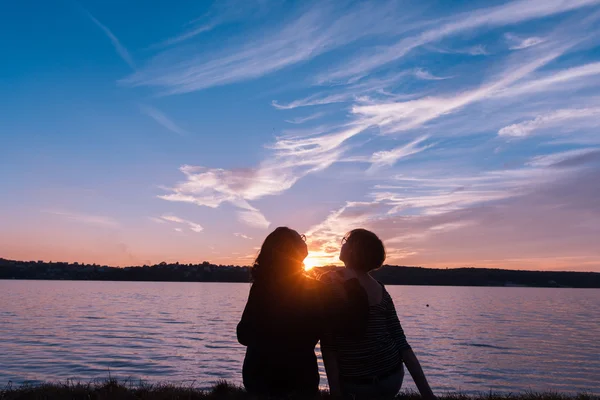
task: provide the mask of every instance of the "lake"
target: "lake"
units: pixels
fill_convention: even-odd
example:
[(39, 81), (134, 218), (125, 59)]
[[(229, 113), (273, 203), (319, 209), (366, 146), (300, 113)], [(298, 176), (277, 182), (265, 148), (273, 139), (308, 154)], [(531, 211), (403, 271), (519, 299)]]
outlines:
[[(221, 378), (241, 384), (241, 369), (245, 348), (237, 343), (235, 331), (251, 284), (235, 283), (111, 282), (85, 281), (36, 281), (0, 280), (0, 384), (29, 382), (102, 379), (110, 376), (126, 379), (182, 383), (205, 387)], [(418, 356), (435, 392), (460, 391), (471, 393), (492, 390), (498, 392), (547, 391), (600, 393), (600, 290), (522, 288), (395, 286), (388, 286), (407, 337)], [(404, 388), (415, 388), (407, 373)], [(321, 363), (322, 385), (327, 386)]]

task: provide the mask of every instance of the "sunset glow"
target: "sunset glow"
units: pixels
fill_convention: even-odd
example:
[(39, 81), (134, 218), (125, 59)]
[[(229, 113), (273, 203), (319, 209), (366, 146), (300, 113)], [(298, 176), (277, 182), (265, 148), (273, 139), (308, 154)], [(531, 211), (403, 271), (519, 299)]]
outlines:
[(315, 267), (320, 266), (321, 266), (321, 264), (319, 260), (311, 256), (311, 254), (309, 254), (309, 256), (304, 260), (305, 270), (309, 270)]
[(385, 242), (388, 264), (434, 267), (476, 267), (547, 270), (600, 271), (600, 156), (600, 52), (599, 3), (595, 1), (551, 1), (537, 0), (442, 2), (431, 8), (414, 1), (348, 2), (262, 2), (251, 0), (236, 3), (201, 1), (178, 7), (145, 7), (115, 2), (47, 2), (41, 11), (22, 2), (8, 2), (0, 29), (6, 39), (0, 69), (0, 145), (4, 153), (0, 161), (0, 257), (23, 260), (67, 261), (125, 266), (166, 262), (250, 265), (268, 232), (285, 225), (306, 235), (311, 252), (305, 268), (339, 262), (340, 239), (351, 229), (361, 227), (374, 231)]

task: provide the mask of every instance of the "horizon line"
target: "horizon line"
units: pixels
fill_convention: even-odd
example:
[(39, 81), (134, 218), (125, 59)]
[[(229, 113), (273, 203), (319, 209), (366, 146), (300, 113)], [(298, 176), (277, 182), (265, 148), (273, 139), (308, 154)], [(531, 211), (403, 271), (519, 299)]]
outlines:
[[(141, 268), (146, 266), (150, 267), (159, 266), (163, 264), (168, 266), (172, 265), (187, 266), (201, 266), (206, 261), (210, 266), (223, 267), (252, 268), (252, 265), (216, 264), (206, 260), (196, 263), (191, 263), (169, 262), (163, 261), (159, 263), (152, 264), (116, 266), (112, 265), (104, 264), (72, 262), (68, 261), (23, 260), (19, 260), (7, 259), (0, 257), (0, 262), (4, 261), (20, 263), (32, 263), (37, 264), (41, 263), (48, 264), (62, 264), (75, 265), (75, 263), (79, 266), (92, 266), (114, 268), (120, 269), (129, 268)], [(513, 269), (485, 267), (469, 266), (440, 268), (419, 266), (386, 264), (383, 264), (379, 269), (386, 267), (413, 268), (419, 269), (442, 270), (476, 269), (483, 270), (493, 270), (517, 272), (539, 272), (562, 273), (596, 274), (600, 274), (600, 272), (594, 271), (580, 271), (558, 270), (547, 270)], [(346, 268), (342, 265), (336, 264), (329, 264), (325, 265), (314, 266), (313, 268)]]

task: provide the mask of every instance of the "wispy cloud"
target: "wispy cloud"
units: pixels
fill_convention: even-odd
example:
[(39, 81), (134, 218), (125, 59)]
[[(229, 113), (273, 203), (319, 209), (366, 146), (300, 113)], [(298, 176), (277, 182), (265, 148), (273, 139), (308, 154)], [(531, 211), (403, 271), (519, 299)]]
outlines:
[[(237, 214), (240, 221), (253, 228), (267, 229), (270, 223), (260, 211), (248, 203), (247, 198), (254, 199), (273, 194), (272, 190), (281, 191), (287, 189), (272, 187), (273, 183), (262, 182), (268, 187), (261, 187), (259, 181), (248, 182), (247, 187), (243, 182), (245, 178), (253, 177), (260, 173), (256, 171), (230, 171), (187, 166), (183, 166), (181, 170), (187, 176), (188, 180), (180, 183), (173, 188), (165, 188), (172, 193), (158, 196), (158, 198), (168, 201), (191, 203), (196, 205), (217, 208), (224, 202), (229, 203), (238, 208)], [(286, 185), (286, 181), (278, 181), (281, 185)]]
[(452, 176), (445, 180), (441, 178), (421, 180), (400, 177), (395, 181), (403, 186), (402, 191), (378, 190), (371, 194), (376, 202), (385, 204), (391, 207), (386, 214), (391, 215), (400, 213), (406, 210), (416, 210), (419, 214), (432, 215), (470, 207), (486, 202), (500, 200), (522, 194), (531, 185), (551, 181), (558, 176), (558, 172), (539, 169), (524, 168), (522, 169), (491, 171), (465, 176)]
[(286, 122), (294, 124), (300, 124), (317, 119), (318, 119), (324, 116), (326, 114), (323, 112), (317, 112), (304, 117), (299, 117), (284, 121)]
[(371, 160), (372, 165), (370, 169), (373, 170), (386, 166), (393, 166), (398, 160), (421, 152), (432, 146), (430, 145), (418, 146), (429, 138), (426, 136), (422, 136), (405, 145), (390, 150), (380, 151), (373, 154)]
[(249, 202), (268, 196), (278, 195), (290, 189), (297, 181), (305, 176), (325, 169), (341, 158), (345, 150), (343, 146), (346, 141), (362, 132), (367, 127), (362, 125), (345, 126), (321, 136), (297, 137), (282, 137), (268, 147), (272, 152), (268, 158), (257, 166), (252, 168), (232, 170), (216, 169), (184, 165), (179, 169), (186, 175), (186, 180), (177, 184), (173, 187), (164, 189), (172, 193), (158, 196), (162, 200), (193, 203), (197, 205), (215, 208), (224, 203), (228, 203), (238, 208), (238, 219), (247, 225), (258, 228), (267, 228), (270, 224), (266, 217)]
[(442, 47), (438, 45), (430, 45), (427, 47), (432, 49), (436, 52), (444, 54), (465, 54), (473, 56), (477, 56), (490, 55), (490, 53), (487, 49), (485, 45), (480, 44), (478, 45), (461, 48), (450, 48)]
[(425, 70), (420, 68), (417, 68), (414, 73), (417, 78), (425, 80), (444, 80), (452, 78), (450, 77), (440, 77), (436, 76)]
[(199, 25), (180, 34), (171, 38), (165, 40), (151, 47), (156, 48), (165, 47), (175, 45), (193, 38), (203, 33), (208, 32), (215, 28), (218, 24), (218, 21), (214, 21), (206, 24)]
[(115, 50), (118, 54), (131, 68), (135, 70), (136, 66), (128, 50), (121, 43), (118, 38), (114, 35), (110, 29), (103, 24), (90, 13), (88, 11), (84, 11), (87, 15), (104, 33), (108, 37), (112, 44)]
[(259, 210), (255, 209), (251, 209), (247, 210), (243, 210), (237, 212), (239, 220), (249, 226), (260, 229), (266, 229), (270, 226), (270, 222), (266, 218)]
[[(473, 262), (481, 266), (484, 259), (493, 260), (490, 265), (503, 267), (508, 253), (524, 255), (521, 263), (535, 263), (534, 259), (548, 254), (548, 243), (554, 243), (563, 255), (579, 252), (591, 257), (589, 244), (590, 224), (582, 224), (588, 217), (600, 222), (600, 212), (590, 200), (590, 194), (598, 192), (598, 186), (592, 189), (589, 184), (598, 171), (600, 156), (598, 149), (580, 149), (537, 157), (521, 168), (460, 175), (425, 177), (404, 176), (396, 179), (397, 190), (374, 190), (371, 202), (349, 202), (308, 231), (310, 250), (324, 263), (338, 263), (339, 242), (344, 233), (358, 226), (370, 229), (381, 235), (387, 246), (390, 263), (420, 263), (458, 266)], [(465, 241), (485, 247), (486, 251), (475, 251), (473, 246), (461, 246)], [(569, 236), (569, 245), (560, 242)], [(548, 209), (553, 211), (544, 219)], [(511, 267), (524, 267), (512, 263)], [(438, 260), (431, 254), (439, 254)], [(551, 235), (561, 226), (558, 233)]]
[(270, 5), (260, 0), (249, 0), (241, 2), (232, 0), (222, 0), (212, 4), (204, 15), (193, 19), (185, 24), (186, 27), (191, 27), (180, 33), (151, 47), (158, 48), (176, 45), (191, 40), (204, 33), (209, 32), (223, 24), (230, 23), (241, 19), (248, 20), (255, 16), (264, 14), (264, 11), (268, 11)]
[(74, 212), (62, 210), (43, 210), (43, 212), (54, 215), (59, 216), (72, 221), (89, 225), (107, 228), (118, 228), (120, 225), (116, 219), (109, 217), (83, 213)]
[(252, 240), (252, 237), (249, 236), (241, 233), (234, 233), (234, 236), (242, 238), (248, 240)]
[[(523, 137), (531, 135), (535, 131), (555, 127), (574, 120), (583, 120), (591, 118), (594, 126), (597, 126), (597, 120), (600, 115), (600, 108), (585, 108), (583, 109), (564, 109), (554, 111), (545, 115), (541, 115), (532, 120), (522, 122), (504, 127), (498, 131), (498, 136), (517, 137)], [(572, 124), (569, 128), (573, 128)]]
[(563, 54), (564, 49), (560, 49), (518, 66), (511, 66), (493, 81), (472, 90), (450, 96), (430, 97), (401, 102), (380, 102), (376, 104), (353, 106), (352, 112), (370, 123), (378, 125), (383, 129), (384, 133), (392, 133), (417, 128), (430, 121), (472, 103), (480, 101), (491, 96), (500, 90), (519, 80)]
[(472, 55), (473, 56), (488, 55), (490, 54), (487, 50), (485, 46), (481, 45), (475, 45), (477, 46), (470, 47), (462, 51), (466, 54)]
[(294, 109), (294, 108), (310, 106), (331, 104), (351, 101), (353, 98), (353, 94), (345, 93), (340, 93), (338, 94), (325, 95), (318, 94), (312, 95), (303, 99), (295, 100), (291, 102), (286, 104), (282, 104), (274, 100), (272, 102), (273, 107), (282, 110)]
[(539, 37), (535, 37), (521, 38), (513, 34), (508, 33), (504, 36), (510, 44), (509, 50), (519, 50), (528, 48), (545, 42), (545, 39)]
[(385, 89), (396, 84), (405, 77), (415, 75), (416, 71), (407, 70), (394, 73), (393, 75), (388, 77), (359, 80), (350, 85), (345, 85), (336, 92), (331, 93), (323, 92), (319, 92), (303, 98), (292, 101), (288, 103), (281, 103), (277, 101), (272, 101), (272, 105), (276, 108), (282, 110), (287, 110), (301, 107), (316, 106), (340, 103), (359, 102), (368, 95), (376, 94), (401, 99), (415, 98), (418, 94), (402, 95), (390, 93), (385, 93)]
[(148, 105), (140, 105), (139, 107), (141, 112), (155, 120), (155, 121), (168, 130), (172, 132), (181, 135), (185, 135), (189, 133), (180, 127), (162, 112), (156, 108)]
[[(321, 8), (303, 10), (303, 14), (276, 30), (280, 35), (258, 40), (253, 49), (249, 44), (225, 48), (222, 54), (205, 54), (173, 64), (173, 53), (164, 53), (140, 75), (129, 77), (143, 85), (156, 85), (172, 94), (265, 76), (279, 69), (311, 60), (335, 47), (339, 49), (341, 63), (328, 71), (330, 63), (311, 63), (307, 79), (302, 77), (302, 71), (294, 70), (294, 94), (271, 103), (279, 111), (316, 105), (335, 117), (335, 124), (324, 119), (317, 126), (285, 131), (267, 146), (263, 161), (240, 169), (181, 166), (182, 180), (164, 189), (161, 199), (210, 207), (233, 206), (240, 223), (259, 229), (270, 227), (270, 211), (254, 203), (268, 196), (282, 196), (301, 179), (322, 172), (338, 162), (367, 163), (369, 169), (347, 164), (353, 185), (352, 201), (334, 209), (324, 221), (314, 223), (309, 230), (310, 246), (314, 256), (328, 262), (337, 261), (340, 238), (346, 231), (359, 226), (375, 229), (388, 239), (391, 258), (418, 261), (437, 251), (431, 246), (443, 238), (455, 242), (451, 235), (458, 232), (481, 244), (475, 229), (482, 224), (497, 225), (510, 232), (510, 225), (500, 221), (506, 206), (514, 224), (520, 225), (527, 209), (543, 194), (541, 190), (554, 191), (559, 183), (565, 187), (589, 173), (591, 160), (598, 155), (581, 143), (569, 143), (568, 150), (551, 142), (562, 132), (577, 132), (572, 137), (583, 137), (576, 129), (584, 129), (590, 137), (598, 103), (593, 90), (600, 67), (578, 52), (593, 42), (595, 29), (573, 28), (571, 19), (552, 32), (534, 32), (529, 21), (595, 5), (600, 1), (521, 0), (423, 22), (401, 33), (390, 35), (390, 25), (377, 32), (369, 28), (333, 43), (360, 14), (347, 8), (335, 27), (329, 29), (322, 19), (329, 14)], [(447, 59), (431, 64), (428, 57), (394, 63), (419, 47)], [(375, 44), (365, 52), (344, 45), (368, 36)], [(323, 117), (323, 112), (292, 118), (283, 111), (289, 123), (300, 124)], [(513, 51), (507, 51), (503, 37), (504, 25), (518, 33), (527, 22), (527, 37), (508, 34), (504, 37)], [(446, 54), (491, 55), (471, 60), (476, 66), (460, 61), (466, 57)], [(530, 140), (500, 140), (497, 136), (529, 136)], [(502, 154), (495, 153), (499, 140), (506, 149)], [(496, 239), (498, 235), (486, 226), (485, 233)], [(560, 203), (541, 201), (549, 207), (561, 207)], [(554, 90), (561, 96), (538, 96)], [(553, 222), (567, 220), (568, 211)], [(461, 50), (436, 50), (440, 41), (445, 48)], [(375, 20), (370, 13), (363, 20)], [(534, 135), (542, 130), (550, 135)], [(349, 198), (336, 198), (338, 204)], [(445, 251), (458, 251), (445, 245)], [(511, 148), (520, 150), (511, 156)]]
[(539, 93), (544, 91), (562, 89), (564, 84), (576, 82), (587, 85), (589, 81), (582, 79), (600, 74), (600, 62), (595, 62), (562, 70), (551, 72), (542, 77), (537, 77), (501, 91), (497, 96), (504, 97), (518, 97), (527, 94)]
[(174, 94), (191, 92), (214, 86), (218, 86), (259, 77), (309, 58), (313, 56), (313, 52), (318, 51), (319, 42), (314, 46), (310, 46), (308, 38), (304, 37), (310, 31), (309, 27), (312, 17), (308, 16), (299, 20), (292, 26), (293, 32), (288, 28), (279, 34), (273, 35), (280, 38), (277, 42), (262, 40), (247, 48), (243, 47), (222, 56), (215, 55), (210, 62), (199, 59), (187, 60), (183, 62), (173, 62), (169, 65), (165, 65), (159, 68), (152, 64), (127, 78), (122, 82), (134, 86), (154, 86), (163, 88), (166, 94)]
[(321, 54), (354, 41), (362, 37), (381, 32), (384, 26), (393, 26), (391, 15), (386, 15), (387, 7), (383, 6), (375, 8), (364, 6), (355, 7), (345, 13), (335, 13), (330, 5), (322, 5), (307, 11), (268, 33), (263, 30), (259, 37), (235, 48), (229, 48), (221, 53), (209, 54), (178, 60), (179, 52), (166, 51), (157, 56), (156, 62), (152, 62), (121, 82), (133, 86), (150, 86), (162, 88), (165, 94), (185, 93), (260, 77), (301, 62), (312, 59)]
[(442, 24), (436, 28), (425, 31), (413, 36), (403, 38), (394, 44), (375, 52), (361, 56), (342, 65), (319, 78), (322, 81), (337, 81), (358, 76), (363, 76), (370, 73), (375, 69), (404, 57), (411, 51), (426, 44), (439, 41), (444, 38), (463, 32), (483, 28), (490, 28), (512, 24), (545, 17), (597, 4), (599, 0), (580, 0), (567, 2), (559, 0), (522, 0), (511, 2), (503, 5), (465, 13), (451, 17), (450, 21)]
[(586, 148), (580, 149), (571, 150), (534, 157), (526, 164), (533, 167), (550, 167), (560, 165), (564, 166), (566, 162), (571, 162), (583, 157), (591, 155), (596, 156), (599, 160), (600, 148)]
[[(163, 221), (187, 225), (190, 230), (197, 233), (202, 232), (204, 229), (200, 224), (187, 220), (181, 218), (173, 215), (163, 215), (157, 218), (151, 218), (156, 222), (162, 223)], [(174, 229), (178, 231), (182, 231), (179, 227)]]

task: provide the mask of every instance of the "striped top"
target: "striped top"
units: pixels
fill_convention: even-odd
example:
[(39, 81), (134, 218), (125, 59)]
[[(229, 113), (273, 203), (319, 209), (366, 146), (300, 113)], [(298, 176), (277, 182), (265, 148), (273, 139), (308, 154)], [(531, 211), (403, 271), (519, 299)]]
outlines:
[(372, 378), (399, 369), (402, 364), (401, 350), (410, 348), (396, 313), (392, 298), (382, 284), (383, 294), (382, 301), (378, 304), (370, 306), (366, 327), (364, 334), (357, 338), (346, 337), (339, 333), (334, 334), (331, 340), (325, 340), (322, 346), (336, 351), (339, 370), (341, 379), (348, 378)]

